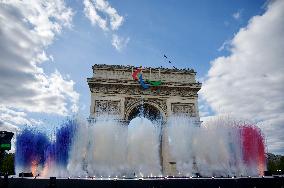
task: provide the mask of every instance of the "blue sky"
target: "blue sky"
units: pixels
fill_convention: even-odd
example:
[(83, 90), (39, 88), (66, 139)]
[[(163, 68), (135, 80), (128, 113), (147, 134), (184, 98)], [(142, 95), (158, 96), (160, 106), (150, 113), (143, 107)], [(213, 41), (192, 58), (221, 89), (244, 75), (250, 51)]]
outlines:
[(57, 1), (49, 0), (42, 2), (35, 0), (27, 2), (12, 1), (0, 3), (0, 113), (0, 129), (16, 131), (24, 124), (36, 125), (41, 129), (47, 129), (55, 127), (67, 117), (77, 113), (84, 118), (89, 116), (90, 94), (86, 79), (92, 76), (92, 64), (118, 64), (139, 66), (170, 67), (163, 59), (165, 53), (171, 61), (173, 66), (180, 68), (193, 68), (197, 73), (197, 79), (203, 83), (202, 89), (199, 93), (200, 103), (200, 113), (203, 121), (207, 121), (211, 116), (229, 115), (256, 123), (266, 135), (269, 152), (284, 153), (284, 125), (283, 74), (284, 70), (282, 49), (284, 49), (284, 20), (284, 3), (280, 0), (273, 1), (259, 0), (224, 0), (212, 1), (208, 0), (190, 1), (185, 0), (177, 1), (172, 0), (162, 1), (143, 0), (139, 1), (127, 0), (118, 1), (108, 0), (93, 0)]
[[(141, 66), (170, 66), (163, 60), (163, 54), (167, 54), (172, 61), (174, 66), (181, 68), (193, 68), (197, 71), (198, 77), (204, 77), (207, 73), (210, 67), (210, 62), (217, 57), (229, 53), (225, 50), (219, 51), (218, 50), (226, 40), (230, 40), (241, 27), (246, 25), (249, 19), (253, 16), (264, 12), (263, 5), (265, 1), (217, 1), (217, 3), (212, 1), (182, 1), (178, 2), (174, 1), (125, 1), (121, 2), (113, 1), (108, 1), (125, 20), (117, 33), (124, 37), (129, 37), (130, 39), (126, 47), (118, 52), (111, 44), (111, 34), (104, 31), (97, 26), (92, 26), (84, 14), (82, 1), (77, 1), (69, 4), (76, 13), (73, 19), (73, 25), (72, 29), (66, 29), (47, 50), (48, 53), (53, 55), (55, 63), (48, 63), (44, 65), (53, 72), (55, 68), (64, 74), (69, 74), (72, 79), (76, 82), (75, 88), (80, 94), (80, 105), (87, 107), (83, 109), (84, 115), (88, 113), (90, 101), (88, 87), (86, 81), (86, 77), (90, 77), (92, 74), (91, 66), (96, 63), (111, 64), (119, 64)], [(232, 15), (240, 11), (240, 19), (235, 19)]]

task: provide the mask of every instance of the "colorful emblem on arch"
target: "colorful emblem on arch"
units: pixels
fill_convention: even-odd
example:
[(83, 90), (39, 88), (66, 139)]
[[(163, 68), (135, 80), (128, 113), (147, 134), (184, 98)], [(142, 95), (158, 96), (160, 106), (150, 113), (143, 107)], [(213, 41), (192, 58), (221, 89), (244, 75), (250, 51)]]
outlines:
[(143, 78), (142, 69), (142, 65), (141, 67), (135, 70), (132, 75), (133, 79), (139, 82), (140, 86), (144, 89), (149, 89), (151, 87), (156, 87), (161, 85), (162, 83), (162, 81), (160, 80), (156, 81), (147, 79), (146, 82)]

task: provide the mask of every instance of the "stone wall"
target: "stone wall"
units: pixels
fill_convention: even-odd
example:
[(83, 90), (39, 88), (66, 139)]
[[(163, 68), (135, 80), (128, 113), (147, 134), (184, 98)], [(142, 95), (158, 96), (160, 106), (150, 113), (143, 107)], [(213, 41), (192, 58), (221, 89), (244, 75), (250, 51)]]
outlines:
[(157, 68), (143, 68), (142, 74), (144, 79), (158, 80), (162, 80), (162, 85), (156, 87), (152, 89), (143, 90), (137, 81), (133, 80), (132, 74), (138, 67), (111, 65), (93, 65), (93, 77), (87, 79), (91, 93), (91, 103), (90, 116), (95, 117), (101, 113), (103, 109), (108, 110), (112, 113), (114, 113), (114, 108), (116, 114), (118, 114), (121, 119), (127, 119), (127, 114), (129, 114), (129, 106), (133, 105), (141, 100), (141, 97), (145, 101), (158, 108), (165, 117), (166, 119), (169, 115), (174, 114), (181, 113), (197, 117), (199, 117), (197, 100), (198, 96), (197, 93), (201, 87), (201, 84), (195, 81), (195, 76), (196, 74), (192, 69), (188, 70)]

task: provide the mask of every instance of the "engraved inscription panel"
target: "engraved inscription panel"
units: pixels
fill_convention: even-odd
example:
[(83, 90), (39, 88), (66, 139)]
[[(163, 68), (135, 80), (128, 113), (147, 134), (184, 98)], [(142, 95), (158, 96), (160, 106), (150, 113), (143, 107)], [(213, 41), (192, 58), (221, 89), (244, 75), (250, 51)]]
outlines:
[(173, 113), (174, 114), (186, 114), (191, 116), (195, 116), (195, 111), (194, 104), (192, 103), (172, 103), (171, 106), (171, 110)]
[(116, 115), (120, 114), (121, 105), (120, 101), (101, 100), (99, 101), (95, 101), (95, 110), (94, 110), (96, 114), (108, 113), (109, 114)]

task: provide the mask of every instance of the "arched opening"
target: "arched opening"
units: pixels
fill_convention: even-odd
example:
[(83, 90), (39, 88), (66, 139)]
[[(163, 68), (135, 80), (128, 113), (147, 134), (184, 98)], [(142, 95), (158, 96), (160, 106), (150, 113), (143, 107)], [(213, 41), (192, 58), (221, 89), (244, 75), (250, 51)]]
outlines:
[(143, 103), (144, 104), (139, 104), (130, 109), (129, 110), (125, 118), (128, 122), (129, 122), (136, 117), (144, 117), (148, 119), (157, 125), (161, 125), (157, 127), (159, 127), (161, 131), (159, 137), (160, 143), (159, 147), (160, 165), (162, 167), (162, 171), (163, 171), (163, 167), (162, 146), (163, 146), (162, 141), (162, 134), (163, 136), (162, 130), (162, 126), (164, 122), (165, 118), (163, 111), (157, 107), (156, 108), (155, 104)]
[(161, 121), (163, 120), (163, 116), (159, 110), (154, 106), (147, 103), (145, 103), (140, 105), (139, 105), (133, 108), (129, 114), (127, 118), (128, 121), (131, 121), (133, 118), (138, 117), (144, 117), (152, 121)]

